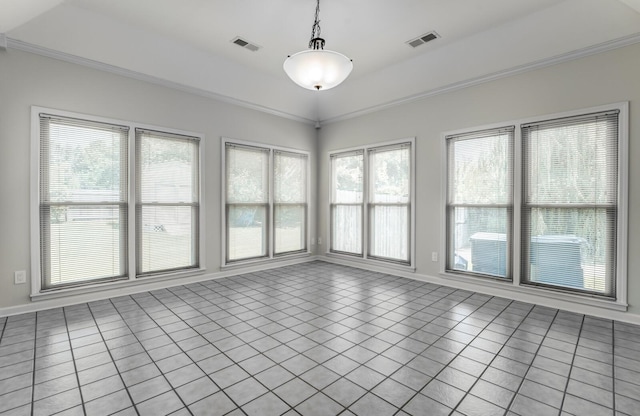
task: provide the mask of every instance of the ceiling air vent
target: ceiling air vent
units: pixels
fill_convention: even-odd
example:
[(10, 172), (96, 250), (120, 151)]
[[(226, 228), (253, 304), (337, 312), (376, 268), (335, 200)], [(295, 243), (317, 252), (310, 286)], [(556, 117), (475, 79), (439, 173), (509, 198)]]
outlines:
[(240, 37), (236, 37), (230, 41), (232, 42), (232, 43), (249, 50), (254, 52), (259, 50), (261, 48), (260, 47)]
[(427, 33), (420, 36), (414, 39), (407, 41), (406, 43), (412, 47), (415, 48), (426, 43), (434, 40), (440, 37), (435, 31), (434, 31)]

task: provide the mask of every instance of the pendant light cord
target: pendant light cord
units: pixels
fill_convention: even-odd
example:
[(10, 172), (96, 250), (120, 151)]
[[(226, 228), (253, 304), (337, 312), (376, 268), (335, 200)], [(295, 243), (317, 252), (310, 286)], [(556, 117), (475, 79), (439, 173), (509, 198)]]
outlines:
[[(317, 0), (317, 3), (315, 13), (315, 19), (312, 28), (311, 38), (309, 44), (309, 48), (317, 49), (316, 44), (316, 39), (321, 39), (321, 32), (319, 16), (319, 1), (321, 0)], [(324, 41), (322, 41), (322, 44), (324, 44)]]

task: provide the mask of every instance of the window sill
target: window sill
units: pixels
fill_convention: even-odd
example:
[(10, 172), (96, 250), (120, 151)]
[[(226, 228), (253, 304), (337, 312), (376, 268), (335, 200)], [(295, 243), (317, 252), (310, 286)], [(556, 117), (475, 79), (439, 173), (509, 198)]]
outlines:
[(128, 279), (109, 282), (98, 283), (91, 285), (54, 289), (31, 294), (31, 301), (38, 301), (62, 298), (70, 296), (79, 295), (108, 290), (115, 290), (143, 285), (147, 285), (154, 282), (162, 282), (170, 280), (200, 275), (204, 275), (207, 269), (191, 269), (187, 271), (174, 272), (160, 275), (139, 277), (135, 279)]
[(503, 281), (471, 276), (465, 276), (448, 272), (442, 272), (438, 275), (445, 280), (458, 282), (491, 288), (495, 288), (529, 296), (533, 296), (551, 300), (571, 302), (577, 304), (604, 309), (627, 312), (628, 304), (620, 301), (610, 300), (570, 293), (565, 293), (540, 287), (519, 286), (510, 280)]
[(302, 258), (307, 258), (312, 256), (311, 252), (308, 251), (306, 252), (297, 253), (289, 255), (279, 255), (275, 257), (269, 258), (264, 257), (262, 258), (243, 260), (236, 261), (229, 263), (224, 264), (220, 266), (220, 270), (231, 270), (245, 268), (249, 266), (254, 266), (277, 263), (281, 262), (285, 262), (289, 260), (296, 260)]
[(341, 254), (333, 252), (326, 252), (325, 257), (339, 259), (349, 262), (352, 262), (365, 265), (373, 265), (385, 268), (399, 271), (404, 272), (409, 272), (414, 273), (417, 269), (412, 265), (406, 264), (402, 264), (391, 261), (386, 261), (375, 258), (363, 258), (363, 257), (345, 254)]

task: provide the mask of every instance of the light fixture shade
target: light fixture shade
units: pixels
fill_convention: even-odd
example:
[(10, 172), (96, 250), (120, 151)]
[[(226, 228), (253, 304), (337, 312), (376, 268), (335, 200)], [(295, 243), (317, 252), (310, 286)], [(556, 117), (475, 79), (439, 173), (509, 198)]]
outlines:
[(334, 51), (318, 49), (311, 49), (296, 53), (287, 58), (283, 65), (284, 70), (287, 74), (295, 83), (304, 88), (312, 90), (326, 90), (335, 87), (344, 81), (352, 71), (353, 67), (352, 61), (344, 55)]

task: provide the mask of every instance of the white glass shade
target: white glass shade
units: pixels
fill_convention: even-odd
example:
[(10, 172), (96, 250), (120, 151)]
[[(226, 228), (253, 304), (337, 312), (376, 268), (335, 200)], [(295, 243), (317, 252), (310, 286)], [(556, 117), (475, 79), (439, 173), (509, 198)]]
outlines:
[(352, 71), (353, 65), (350, 59), (340, 53), (328, 50), (305, 50), (292, 55), (285, 60), (283, 67), (288, 76), (297, 84), (304, 88), (312, 90), (326, 90), (335, 87), (344, 81)]

